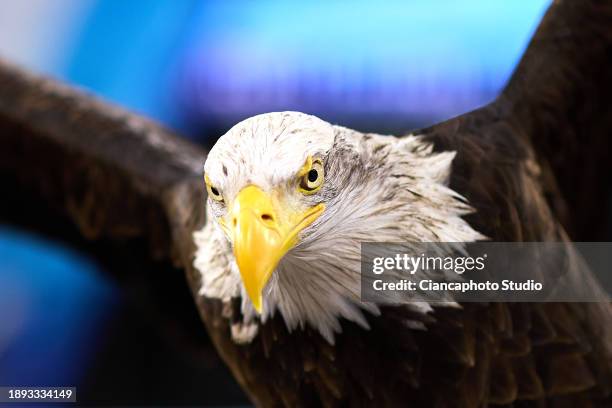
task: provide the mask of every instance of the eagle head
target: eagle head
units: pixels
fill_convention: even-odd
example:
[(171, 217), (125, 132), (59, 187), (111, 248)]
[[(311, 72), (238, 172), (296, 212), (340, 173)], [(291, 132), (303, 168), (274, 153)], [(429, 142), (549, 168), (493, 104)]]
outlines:
[[(295, 112), (281, 112), (255, 116), (236, 125), (218, 140), (209, 153), (204, 167), (209, 221), (202, 231), (194, 234), (198, 248), (195, 264), (202, 275), (202, 295), (227, 301), (241, 296), (244, 322), (264, 321), (279, 310), (290, 330), (310, 324), (332, 343), (335, 333), (341, 330), (340, 317), (368, 327), (363, 310), (378, 314), (378, 306), (360, 301), (360, 243), (366, 241), (397, 242), (431, 241), (466, 242), (480, 237), (460, 216), (470, 211), (469, 206), (447, 187), (454, 152), (434, 153), (431, 145), (414, 136), (400, 138), (362, 133), (330, 124), (313, 116)], [(413, 306), (428, 309), (428, 305), (416, 304)]]

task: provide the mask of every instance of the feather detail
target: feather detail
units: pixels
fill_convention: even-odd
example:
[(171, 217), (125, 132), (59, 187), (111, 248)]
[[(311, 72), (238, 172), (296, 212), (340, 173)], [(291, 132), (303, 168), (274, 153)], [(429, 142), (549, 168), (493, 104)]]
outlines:
[[(361, 133), (339, 126), (333, 126), (314, 117), (294, 112), (284, 112), (256, 116), (237, 125), (219, 140), (211, 152), (205, 166), (207, 175), (222, 192), (228, 202), (244, 186), (255, 183), (265, 190), (283, 191), (288, 200), (306, 200), (310, 206), (323, 201), (327, 207), (321, 217), (301, 233), (299, 243), (283, 257), (265, 289), (263, 314), (258, 316), (246, 295), (226, 237), (216, 221), (225, 211), (216, 201), (209, 200), (209, 221), (202, 232), (197, 232), (194, 236), (198, 249), (194, 265), (202, 274), (201, 295), (226, 301), (234, 297), (242, 297), (241, 313), (244, 323), (268, 320), (279, 312), (290, 331), (309, 326), (314, 328), (332, 345), (341, 329), (340, 319), (354, 322), (366, 330), (371, 328), (364, 313), (376, 315), (380, 313), (377, 305), (361, 302), (361, 264), (360, 243), (366, 241), (393, 242), (468, 242), (484, 239), (461, 217), (473, 211), (466, 200), (447, 186), (455, 152), (434, 152), (432, 145), (419, 136), (396, 137)], [(307, 156), (320, 156), (324, 162), (326, 179), (320, 191), (315, 195), (295, 198), (286, 186)], [(408, 305), (416, 312), (427, 314), (433, 309), (426, 301)], [(244, 331), (236, 328), (231, 331), (240, 337), (235, 340), (245, 341)], [(406, 326), (420, 327), (420, 322), (404, 322)], [(457, 306), (452, 301), (445, 306)]]

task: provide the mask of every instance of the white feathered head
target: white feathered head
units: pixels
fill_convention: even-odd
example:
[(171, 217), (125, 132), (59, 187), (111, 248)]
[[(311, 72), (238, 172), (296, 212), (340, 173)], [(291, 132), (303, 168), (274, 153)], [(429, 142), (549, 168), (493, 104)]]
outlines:
[(432, 146), (412, 135), (401, 138), (362, 133), (330, 124), (313, 116), (295, 112), (282, 112), (256, 116), (239, 123), (219, 139), (204, 163), (210, 220), (205, 229), (195, 235), (199, 248), (196, 265), (203, 275), (202, 295), (227, 299), (239, 296), (243, 298), (242, 310), (245, 320), (265, 319), (279, 310), (290, 329), (306, 324), (313, 325), (331, 342), (334, 333), (340, 330), (339, 317), (367, 326), (362, 309), (377, 313), (377, 307), (360, 301), (360, 243), (366, 241), (399, 242), (467, 242), (482, 238), (460, 217), (471, 210), (447, 185), (454, 152), (432, 153)]

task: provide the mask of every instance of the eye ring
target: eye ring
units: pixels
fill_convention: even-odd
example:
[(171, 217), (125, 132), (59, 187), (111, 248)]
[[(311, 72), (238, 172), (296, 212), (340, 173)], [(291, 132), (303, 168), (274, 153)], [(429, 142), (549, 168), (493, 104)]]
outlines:
[(209, 178), (205, 174), (205, 181), (207, 192), (209, 197), (215, 201), (219, 202), (223, 202), (224, 201), (223, 196), (219, 190), (219, 189), (213, 186), (212, 185)]
[[(305, 168), (303, 172), (301, 172), (300, 178), (299, 187), (302, 193), (307, 194), (313, 194), (318, 191), (321, 187), (323, 183), (324, 179), (324, 169), (322, 164), (320, 160), (318, 159), (313, 160), (309, 158), (306, 164)], [(309, 162), (311, 162), (310, 166), (308, 166)]]

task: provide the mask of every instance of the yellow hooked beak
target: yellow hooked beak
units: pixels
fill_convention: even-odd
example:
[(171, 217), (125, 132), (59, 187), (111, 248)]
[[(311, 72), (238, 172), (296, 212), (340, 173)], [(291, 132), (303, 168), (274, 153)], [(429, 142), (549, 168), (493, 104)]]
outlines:
[(262, 308), (262, 292), (280, 260), (292, 248), (296, 245), (298, 233), (317, 219), (324, 210), (324, 204), (318, 204), (304, 211), (297, 211), (284, 207), (275, 197), (267, 194), (258, 187), (253, 185), (249, 185), (241, 190), (233, 202), (223, 226), (233, 242), (233, 249), (236, 261), (240, 271), (243, 283), (255, 309), (261, 314)]

